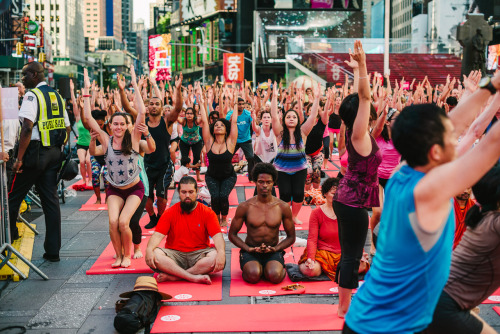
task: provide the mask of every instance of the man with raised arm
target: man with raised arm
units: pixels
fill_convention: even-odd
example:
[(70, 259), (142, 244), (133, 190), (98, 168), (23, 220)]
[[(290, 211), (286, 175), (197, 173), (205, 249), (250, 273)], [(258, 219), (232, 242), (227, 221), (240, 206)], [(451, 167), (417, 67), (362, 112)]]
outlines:
[[(229, 240), (236, 246), (240, 248), (240, 267), (242, 271), (242, 276), (245, 281), (251, 283), (258, 283), (262, 277), (274, 284), (282, 282), (285, 277), (284, 260), (285, 249), (293, 245), (295, 241), (295, 230), (292, 218), (292, 213), (288, 204), (272, 195), (272, 190), (278, 175), (274, 165), (267, 163), (259, 163), (254, 166), (253, 180), (256, 184), (257, 190), (257, 195), (239, 205), (237, 209), (228, 234)], [(244, 242), (237, 234), (245, 222), (247, 229), (247, 236)], [(283, 224), (286, 235), (285, 239), (279, 242), (279, 227)]]
[(465, 131), (489, 97), (500, 89), (500, 74), (481, 82), (477, 91), (464, 100), (447, 115), (442, 109), (432, 104), (413, 105), (404, 109), (397, 118), (392, 130), (393, 142), (406, 164), (392, 176), (385, 188), (385, 202), (380, 224), (376, 256), (363, 284), (354, 298), (346, 317), (343, 333), (417, 333), (423, 331), (432, 321), (433, 313), (443, 288), (449, 276), (455, 224), (452, 197), (476, 183), (500, 158), (500, 124), (495, 124), (478, 145), (456, 159), (457, 137)]

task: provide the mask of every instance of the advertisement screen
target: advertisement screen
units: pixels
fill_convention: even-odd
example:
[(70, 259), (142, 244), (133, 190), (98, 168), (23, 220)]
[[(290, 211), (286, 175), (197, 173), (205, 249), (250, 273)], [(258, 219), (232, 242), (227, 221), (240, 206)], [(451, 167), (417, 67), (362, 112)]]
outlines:
[(150, 36), (149, 41), (149, 60), (150, 76), (157, 81), (164, 80), (171, 81), (171, 46), (168, 44), (171, 40), (171, 34), (163, 34), (161, 35), (156, 35)]
[(494, 70), (498, 69), (499, 60), (500, 52), (500, 45), (496, 44), (498, 45), (492, 45), (488, 46), (488, 50), (487, 69), (490, 70)]

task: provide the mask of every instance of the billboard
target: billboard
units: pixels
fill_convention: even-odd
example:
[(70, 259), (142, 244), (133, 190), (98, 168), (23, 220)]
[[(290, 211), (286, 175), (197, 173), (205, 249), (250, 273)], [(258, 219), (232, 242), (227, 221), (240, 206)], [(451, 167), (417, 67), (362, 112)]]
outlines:
[(244, 79), (244, 53), (225, 53), (223, 60), (223, 68), (224, 80), (229, 83), (234, 82), (242, 82)]
[(149, 37), (149, 62), (150, 76), (157, 81), (164, 80), (171, 81), (171, 45), (169, 44), (171, 40), (171, 34), (163, 34), (161, 35), (153, 35)]
[(496, 44), (498, 45), (492, 45), (488, 46), (488, 50), (487, 69), (490, 70), (498, 70), (500, 51), (500, 45)]

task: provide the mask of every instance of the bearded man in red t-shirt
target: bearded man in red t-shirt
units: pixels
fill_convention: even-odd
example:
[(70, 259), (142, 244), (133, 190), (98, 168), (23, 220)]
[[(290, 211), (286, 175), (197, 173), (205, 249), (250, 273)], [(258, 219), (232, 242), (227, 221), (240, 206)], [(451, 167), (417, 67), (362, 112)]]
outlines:
[[(147, 264), (160, 275), (156, 278), (160, 282), (166, 281), (185, 280), (197, 283), (211, 284), (211, 280), (208, 274), (223, 270), (225, 265), (225, 244), (217, 218), (214, 212), (209, 208), (197, 201), (197, 182), (193, 177), (185, 176), (180, 180), (178, 189), (180, 201), (166, 210), (159, 220), (154, 233), (150, 239), (147, 247), (145, 259)], [(214, 240), (215, 249), (210, 247), (209, 236)], [(166, 236), (165, 248), (158, 247)]]

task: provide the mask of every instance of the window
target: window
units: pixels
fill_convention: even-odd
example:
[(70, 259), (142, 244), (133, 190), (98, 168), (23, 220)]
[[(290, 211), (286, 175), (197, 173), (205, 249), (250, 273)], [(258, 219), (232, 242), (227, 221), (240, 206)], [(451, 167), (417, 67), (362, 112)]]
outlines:
[(35, 4), (35, 10), (39, 10), (39, 5), (37, 4)]
[(54, 10), (54, 8), (53, 4), (50, 4), (50, 10)]
[(56, 10), (59, 10), (59, 4), (56, 4)]
[(56, 33), (59, 33), (60, 31), (59, 27), (56, 28)]
[(41, 10), (44, 10), (44, 4), (41, 4)]

